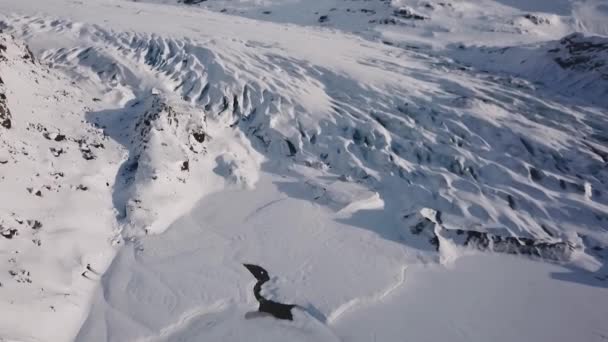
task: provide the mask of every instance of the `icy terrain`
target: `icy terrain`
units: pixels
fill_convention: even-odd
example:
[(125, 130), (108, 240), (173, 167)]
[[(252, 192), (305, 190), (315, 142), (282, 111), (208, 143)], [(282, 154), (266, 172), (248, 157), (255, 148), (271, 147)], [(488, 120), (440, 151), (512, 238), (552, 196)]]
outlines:
[[(523, 1), (515, 0), (453, 1), (223, 0), (193, 1), (61, 0), (0, 0), (0, 307), (0, 341), (604, 341), (608, 335), (608, 5), (598, 0)], [(295, 304), (293, 321), (252, 314), (258, 307), (254, 278), (242, 264), (262, 265), (271, 275), (260, 291), (269, 300)]]

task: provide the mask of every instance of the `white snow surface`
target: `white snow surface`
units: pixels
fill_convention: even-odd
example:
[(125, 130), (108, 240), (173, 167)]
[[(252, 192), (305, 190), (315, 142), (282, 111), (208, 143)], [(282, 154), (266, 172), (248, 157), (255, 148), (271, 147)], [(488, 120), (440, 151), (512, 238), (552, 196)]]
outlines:
[[(0, 341), (602, 341), (608, 339), (608, 7), (600, 0), (521, 1), (517, 0), (450, 1), (208, 0), (192, 6), (168, 0), (133, 1), (121, 0), (0, 0), (0, 318)], [(255, 280), (242, 263), (262, 265), (272, 276), (262, 293), (271, 300), (296, 304), (293, 322), (252, 315), (258, 306), (252, 291)]]

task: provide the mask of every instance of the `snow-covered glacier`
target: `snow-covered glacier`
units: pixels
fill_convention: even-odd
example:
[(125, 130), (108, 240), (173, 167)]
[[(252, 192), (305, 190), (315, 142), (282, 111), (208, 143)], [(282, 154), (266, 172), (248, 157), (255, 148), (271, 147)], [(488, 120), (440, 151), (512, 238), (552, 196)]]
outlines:
[[(607, 338), (608, 296), (608, 23), (608, 7), (600, 1), (430, 1), (210, 0), (206, 1), (48, 0), (0, 1), (0, 341), (514, 341), (601, 341)], [(273, 318), (269, 303), (289, 303), (294, 320)], [(269, 275), (254, 275), (242, 264), (262, 266)]]

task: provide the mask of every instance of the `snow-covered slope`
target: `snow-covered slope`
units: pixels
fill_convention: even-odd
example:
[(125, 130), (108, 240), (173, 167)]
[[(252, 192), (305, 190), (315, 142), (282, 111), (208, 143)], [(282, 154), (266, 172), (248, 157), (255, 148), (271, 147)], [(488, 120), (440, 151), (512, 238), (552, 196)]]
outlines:
[[(0, 323), (0, 337), (10, 340), (146, 341), (255, 340), (463, 340), (602, 340), (605, 330), (607, 282), (608, 168), (605, 59), (608, 52), (602, 26), (586, 23), (587, 33), (564, 36), (582, 25), (578, 13), (596, 3), (564, 1), (549, 7), (526, 7), (517, 1), (441, 4), (404, 1), (268, 2), (207, 1), (200, 4), (206, 8), (124, 1), (0, 1), (2, 36), (0, 102), (0, 182), (1, 202), (3, 273), (0, 277), (0, 312), (12, 314)], [(298, 304), (293, 322), (251, 317), (257, 304), (252, 291), (254, 280), (241, 263), (262, 264), (273, 275), (262, 291), (271, 299)], [(492, 39), (477, 40), (493, 29)], [(58, 319), (66, 328), (57, 331)]]
[(212, 0), (199, 1), (165, 0), (142, 0), (147, 3), (186, 4), (198, 8), (265, 21), (332, 28), (385, 40), (395, 44), (431, 46), (440, 48), (449, 43), (455, 44), (472, 42), (493, 46), (557, 39), (573, 31), (608, 35), (608, 26), (606, 20), (608, 9), (602, 0), (583, 0), (530, 1), (520, 0), (445, 1), (437, 0), (382, 0), (378, 1), (360, 0)]
[[(110, 241), (117, 229), (110, 191), (121, 155), (114, 147), (115, 143), (104, 136), (103, 131), (88, 124), (85, 119), (85, 113), (97, 107), (91, 95), (74, 86), (64, 75), (48, 69), (33, 57), (27, 47), (4, 32), (0, 36), (0, 69), (3, 122), (0, 134), (0, 233), (0, 253), (2, 260), (0, 267), (0, 296), (2, 304), (1, 336), (10, 340), (37, 340), (45, 336), (67, 341), (73, 337), (87, 312), (85, 303), (89, 301), (96, 284), (80, 275), (89, 263), (94, 263), (103, 269), (114, 253), (110, 247)], [(59, 329), (53, 317), (62, 317), (70, 323)]]

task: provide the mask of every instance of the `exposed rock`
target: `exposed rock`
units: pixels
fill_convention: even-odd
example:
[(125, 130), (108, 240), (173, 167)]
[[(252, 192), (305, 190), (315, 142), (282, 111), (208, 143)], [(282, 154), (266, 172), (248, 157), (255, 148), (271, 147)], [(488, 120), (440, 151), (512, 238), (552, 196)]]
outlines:
[(411, 9), (409, 8), (404, 7), (397, 9), (394, 11), (394, 15), (397, 17), (405, 19), (416, 20), (425, 20), (429, 18), (423, 16), (416, 13)]
[(0, 235), (7, 239), (11, 239), (17, 235), (18, 235), (18, 230), (13, 228), (9, 229), (7, 229), (3, 228), (0, 224)]
[(543, 17), (539, 15), (533, 14), (525, 14), (524, 17), (536, 25), (547, 25), (551, 24), (551, 21), (547, 18)]
[(580, 33), (573, 33), (561, 39), (558, 45), (553, 49), (549, 50), (549, 53), (558, 64), (564, 69), (569, 69), (583, 71), (595, 71), (602, 75), (603, 79), (608, 79), (608, 38), (593, 36), (585, 36)]
[(187, 160), (183, 162), (181, 167), (181, 171), (189, 171), (189, 161)]
[(5, 127), (3, 128), (10, 129), (12, 126), (12, 118), (10, 110), (6, 102), (6, 97), (2, 84), (2, 82), (0, 82), (0, 126)]
[(42, 228), (42, 226), (43, 226), (41, 222), (37, 220), (26, 220), (27, 224), (30, 228), (34, 230), (38, 230)]
[(575, 247), (571, 244), (563, 241), (551, 241), (539, 240), (525, 237), (509, 236), (503, 236), (475, 230), (453, 229), (447, 229), (441, 224), (441, 220), (429, 216), (427, 212), (435, 212), (440, 218), (440, 212), (428, 209), (424, 209), (417, 213), (404, 216), (412, 234), (426, 237), (429, 243), (439, 250), (442, 242), (448, 240), (452, 243), (461, 246), (471, 247), (483, 251), (488, 251), (498, 253), (515, 254), (531, 256), (554, 261), (568, 261)]

